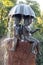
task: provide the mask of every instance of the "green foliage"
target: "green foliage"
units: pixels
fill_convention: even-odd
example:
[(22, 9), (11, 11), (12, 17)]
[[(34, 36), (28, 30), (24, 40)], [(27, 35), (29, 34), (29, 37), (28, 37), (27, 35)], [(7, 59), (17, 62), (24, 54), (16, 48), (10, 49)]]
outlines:
[(3, 36), (5, 34), (6, 30), (6, 28), (4, 22), (2, 23), (0, 23), (0, 36)]
[(40, 8), (38, 7), (40, 7), (39, 3), (38, 3), (35, 1), (31, 0), (27, 0), (27, 4), (29, 4), (32, 8), (34, 11), (36, 16), (40, 16)]
[(37, 32), (33, 34), (34, 37), (40, 41), (40, 48), (41, 56), (39, 55), (38, 54), (36, 60), (37, 64), (35, 65), (43, 65), (43, 23), (41, 24), (37, 23), (39, 22), (34, 22), (33, 27), (33, 29), (40, 28), (40, 31)]
[(16, 0), (0, 0), (0, 37), (7, 34), (7, 30), (8, 22), (8, 15), (9, 11), (11, 8), (12, 7), (15, 5)]

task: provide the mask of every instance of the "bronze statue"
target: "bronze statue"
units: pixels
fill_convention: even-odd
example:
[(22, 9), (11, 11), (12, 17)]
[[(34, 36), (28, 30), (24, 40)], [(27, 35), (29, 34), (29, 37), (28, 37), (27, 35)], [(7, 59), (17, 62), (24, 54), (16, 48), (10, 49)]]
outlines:
[[(15, 40), (14, 40), (14, 46), (11, 48), (11, 50), (15, 50), (16, 49), (17, 42), (18, 40), (21, 40), (21, 41), (28, 41), (28, 42), (32, 43), (32, 53), (36, 54), (36, 52), (35, 52), (35, 47), (39, 47), (39, 44), (40, 42), (37, 39), (33, 38), (31, 34), (33, 34), (34, 32), (37, 31), (38, 29), (34, 31), (32, 31), (27, 27), (30, 26), (30, 24), (32, 23), (32, 20), (34, 19), (35, 15), (34, 11), (30, 7), (28, 7), (28, 5), (25, 4), (19, 4), (19, 5), (17, 5), (17, 7), (15, 6), (15, 9), (14, 12), (12, 13), (13, 10), (11, 10), (9, 15), (12, 15), (12, 17), (14, 17), (15, 18), (15, 23), (14, 23), (14, 39), (16, 39), (16, 43)], [(23, 25), (20, 25), (22, 18), (24, 19), (24, 24)], [(29, 10), (31, 10), (33, 12), (29, 13), (30, 11), (29, 12), (26, 9), (30, 8)], [(29, 14), (26, 14), (26, 12)], [(39, 48), (38, 48), (38, 51), (39, 51)], [(19, 9), (19, 7), (21, 8)], [(27, 8), (25, 9), (25, 7)], [(18, 9), (20, 10), (18, 11)], [(23, 8), (24, 7), (24, 9)], [(25, 9), (25, 11), (24, 10)], [(18, 6), (19, 6), (19, 7)], [(18, 7), (18, 8), (17, 8)], [(12, 8), (13, 9), (13, 8)], [(25, 12), (26, 11), (26, 12)], [(12, 14), (11, 13), (12, 13)], [(25, 13), (25, 14), (24, 14)]]

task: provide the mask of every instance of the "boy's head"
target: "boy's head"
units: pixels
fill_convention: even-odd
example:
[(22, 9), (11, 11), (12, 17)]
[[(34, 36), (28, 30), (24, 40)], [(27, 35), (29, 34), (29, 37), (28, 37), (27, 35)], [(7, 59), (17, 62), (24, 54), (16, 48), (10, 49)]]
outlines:
[(33, 21), (34, 17), (33, 19), (31, 16), (25, 16), (24, 19), (24, 25), (26, 26), (30, 25)]
[(33, 22), (33, 18), (31, 17), (29, 17), (28, 25), (29, 25)]

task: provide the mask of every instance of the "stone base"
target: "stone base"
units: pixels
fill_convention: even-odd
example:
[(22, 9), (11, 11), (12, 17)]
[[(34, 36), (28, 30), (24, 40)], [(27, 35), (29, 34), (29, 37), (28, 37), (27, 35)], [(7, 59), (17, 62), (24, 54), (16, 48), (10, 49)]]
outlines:
[[(35, 60), (35, 55), (31, 53), (32, 44), (31, 44), (27, 42), (19, 42), (18, 44), (15, 52), (13, 51), (8, 51), (9, 56), (8, 59), (8, 65), (36, 65)], [(10, 43), (9, 47), (11, 45)]]

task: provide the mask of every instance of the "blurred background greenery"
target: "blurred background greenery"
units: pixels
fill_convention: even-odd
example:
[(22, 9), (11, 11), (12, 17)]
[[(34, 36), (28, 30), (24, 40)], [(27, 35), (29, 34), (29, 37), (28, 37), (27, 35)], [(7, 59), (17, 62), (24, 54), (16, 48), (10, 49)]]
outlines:
[[(30, 5), (34, 11), (36, 16), (36, 20), (35, 18), (33, 25), (33, 29), (40, 28), (40, 31), (39, 31), (35, 33), (34, 34), (33, 36), (38, 39), (41, 43), (40, 46), (42, 55), (38, 58), (38, 65), (43, 65), (43, 13), (41, 13), (39, 2), (38, 4), (36, 1), (30, 0), (26, 0), (27, 2), (26, 3)], [(8, 24), (8, 14), (10, 10), (13, 6), (15, 6), (17, 1), (15, 0), (0, 0), (0, 38), (2, 38), (2, 37), (7, 35), (7, 34), (8, 29), (7, 31)], [(0, 61), (0, 63), (1, 63), (1, 62)]]

